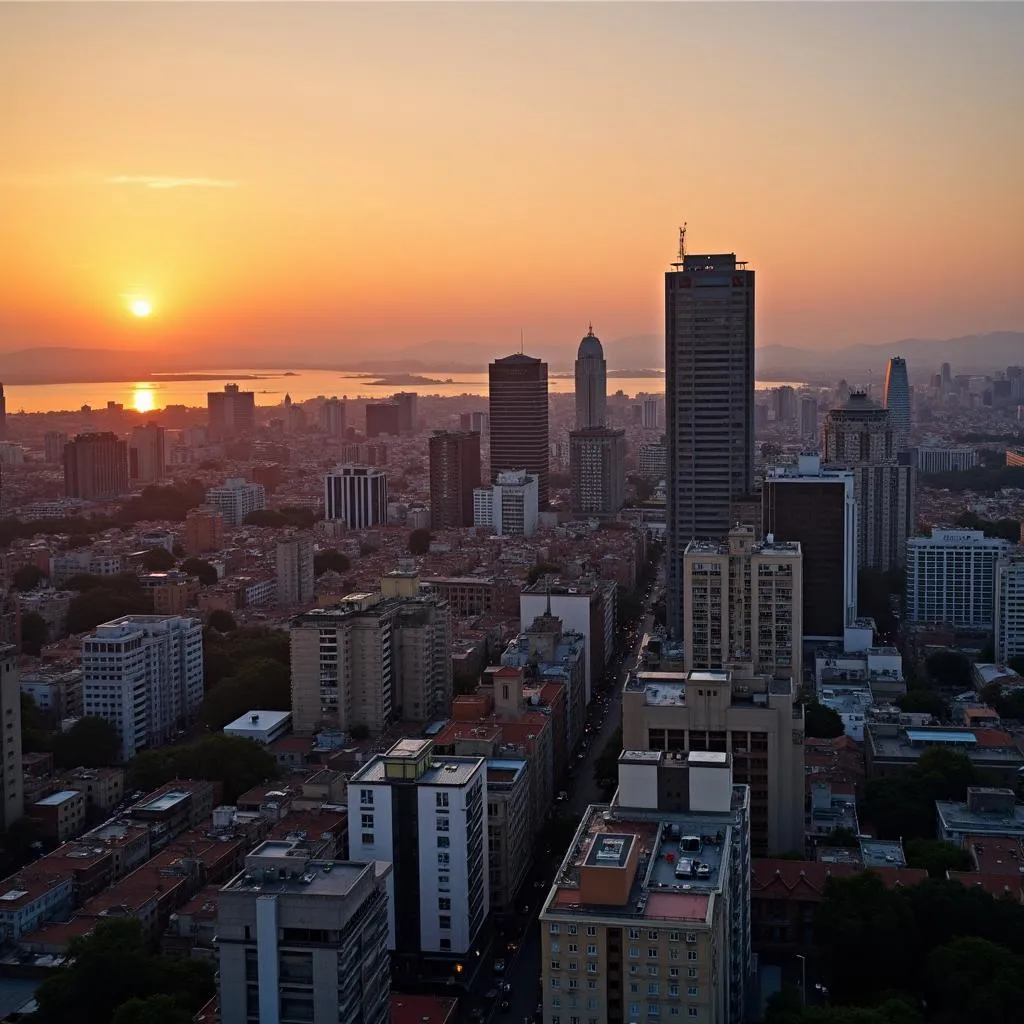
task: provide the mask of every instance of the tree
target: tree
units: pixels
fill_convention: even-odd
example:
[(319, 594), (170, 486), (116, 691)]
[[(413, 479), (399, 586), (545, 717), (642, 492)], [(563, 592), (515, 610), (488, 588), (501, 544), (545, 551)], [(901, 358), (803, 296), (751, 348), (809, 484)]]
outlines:
[(318, 552), (314, 556), (314, 574), (319, 576), (328, 571), (339, 573), (349, 572), (351, 562), (347, 556), (335, 549), (331, 548)]
[(173, 554), (164, 547), (154, 547), (146, 550), (142, 558), (143, 567), (151, 572), (164, 572), (174, 567), (176, 560)]
[(349, 730), (351, 738), (358, 741), (366, 740), (369, 737), (370, 733), (369, 727), (363, 723), (355, 723)]
[(946, 871), (971, 871), (973, 866), (970, 854), (960, 847), (948, 842), (921, 838), (908, 841), (905, 846), (905, 854), (908, 867), (927, 870), (931, 878), (946, 879)]
[(111, 1024), (191, 1024), (194, 1015), (188, 1009), (180, 1004), (175, 996), (158, 994), (141, 999), (137, 998), (131, 999), (121, 1005), (114, 1014)]
[(205, 586), (214, 585), (217, 581), (218, 577), (216, 569), (207, 561), (194, 557), (183, 560), (180, 568), (187, 574), (198, 578), (201, 584)]
[(12, 575), (12, 584), (13, 588), (23, 592), (34, 590), (48, 576), (39, 567), (33, 564), (20, 566)]
[(964, 1021), (982, 1021), (986, 1024), (1017, 1024), (1021, 1018), (1021, 1007), (1024, 1003), (1024, 958), (1015, 955), (1001, 945), (976, 937), (961, 937), (933, 951), (929, 956), (927, 968), (928, 1002), (934, 1020), (940, 1024), (959, 1024)]
[(930, 677), (939, 687), (964, 691), (972, 689), (972, 681), (971, 664), (968, 658), (960, 652), (948, 650), (934, 652), (926, 660), (926, 667)]
[(49, 641), (49, 626), (39, 613), (29, 609), (21, 614), (21, 644), (22, 652), (33, 657), (39, 657), (43, 646)]
[(88, 716), (79, 719), (67, 732), (55, 735), (53, 741), (54, 764), (57, 768), (66, 769), (82, 766), (87, 768), (109, 766), (120, 762), (121, 743), (116, 728), (104, 718)]
[(244, 662), (233, 675), (222, 680), (206, 692), (202, 709), (202, 719), (212, 729), (219, 729), (251, 710), (258, 709), (287, 711), (291, 706), (289, 668), (271, 658), (260, 658)]
[(282, 528), (288, 525), (288, 520), (281, 512), (267, 509), (255, 510), (247, 514), (244, 519), (244, 524), (261, 527), (276, 528)]
[(215, 609), (210, 614), (207, 621), (207, 626), (211, 629), (215, 630), (223, 634), (234, 632), (238, 627), (234, 618), (227, 610), (221, 609)]
[(208, 691), (221, 681), (235, 674), (247, 662), (265, 658), (277, 661), (286, 667), (290, 667), (290, 646), (288, 631), (263, 628), (237, 629), (225, 635), (209, 627), (204, 633), (204, 652), (205, 686)]
[(409, 536), (408, 543), (409, 552), (413, 555), (418, 556), (425, 555), (429, 553), (432, 536), (429, 530), (423, 527), (412, 530)]
[(22, 749), (24, 753), (41, 752), (49, 749), (40, 710), (31, 696), (22, 692), (20, 696), (21, 712), (21, 731)]
[(151, 596), (145, 592), (129, 593), (104, 586), (77, 594), (70, 602), (67, 621), (69, 633), (74, 634), (85, 632), (100, 624), (126, 615), (151, 614), (153, 609)]
[(834, 710), (823, 705), (812, 695), (804, 695), (799, 699), (804, 706), (805, 718), (805, 736), (821, 739), (830, 739), (844, 735), (845, 728), (840, 714)]
[(903, 711), (909, 713), (923, 713), (931, 715), (939, 721), (948, 720), (950, 716), (949, 706), (936, 692), (923, 688), (916, 688), (909, 691), (895, 700), (896, 705)]
[(559, 575), (562, 571), (562, 566), (552, 563), (542, 562), (533, 566), (529, 571), (527, 576), (527, 580), (530, 585), (534, 584), (542, 577), (548, 575)]

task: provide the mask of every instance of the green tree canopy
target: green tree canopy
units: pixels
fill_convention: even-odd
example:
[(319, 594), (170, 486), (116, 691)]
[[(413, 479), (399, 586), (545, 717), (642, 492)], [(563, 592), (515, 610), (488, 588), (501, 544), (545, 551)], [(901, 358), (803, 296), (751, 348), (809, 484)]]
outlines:
[(268, 509), (259, 509), (251, 512), (246, 515), (244, 521), (245, 525), (251, 525), (259, 527), (278, 528), (282, 528), (288, 526), (288, 520), (281, 512)]
[(932, 1019), (938, 1024), (960, 1024), (965, 1021), (976, 1021), (988, 1024), (1019, 1024), (1024, 1006), (1024, 959), (1002, 946), (978, 937), (961, 937), (934, 950), (928, 958), (927, 971), (928, 1003), (932, 1010)]
[(290, 669), (279, 661), (269, 658), (261, 658), (244, 662), (233, 675), (224, 679), (207, 691), (202, 708), (202, 720), (212, 729), (220, 729), (250, 710), (257, 709), (288, 711), (291, 706), (290, 683)]
[(53, 751), (54, 763), (57, 768), (68, 769), (81, 766), (89, 768), (114, 765), (120, 762), (121, 743), (116, 728), (104, 718), (86, 716), (78, 720), (67, 732), (56, 734), (53, 738)]
[(956, 651), (947, 650), (934, 652), (926, 660), (926, 667), (930, 677), (937, 686), (954, 689), (961, 691), (973, 689), (971, 662), (964, 654)]
[(200, 583), (205, 586), (216, 584), (218, 577), (216, 569), (208, 562), (200, 558), (192, 557), (184, 560), (181, 564), (182, 571), (199, 579)]
[(527, 580), (530, 585), (535, 583), (544, 576), (551, 575), (559, 575), (562, 571), (562, 566), (554, 563), (542, 562), (532, 566), (527, 575)]
[(805, 736), (821, 739), (829, 739), (838, 737), (843, 735), (845, 730), (840, 714), (834, 710), (823, 705), (812, 695), (805, 695), (800, 697), (800, 702), (804, 704), (805, 714)]
[(908, 841), (905, 846), (905, 854), (908, 867), (927, 870), (931, 878), (946, 879), (946, 871), (970, 871), (973, 865), (970, 854), (959, 846), (943, 841), (923, 838)]
[(207, 690), (235, 673), (248, 662), (265, 658), (277, 661), (286, 667), (290, 665), (290, 643), (288, 631), (259, 627), (250, 627), (223, 634), (213, 629), (206, 629), (204, 637), (204, 655), (205, 683)]
[(419, 556), (425, 555), (429, 553), (432, 536), (429, 530), (421, 527), (411, 531), (408, 541), (408, 545), (409, 551), (412, 555)]
[(349, 571), (351, 565), (350, 560), (346, 555), (332, 548), (317, 552), (314, 556), (314, 572), (317, 577), (329, 571), (339, 573), (344, 573)]
[(236, 621), (232, 615), (227, 611), (223, 609), (215, 609), (210, 614), (207, 621), (207, 626), (211, 629), (223, 634), (232, 633), (238, 628)]
[(173, 554), (164, 547), (154, 547), (146, 550), (142, 558), (143, 567), (149, 572), (164, 572), (174, 567), (176, 560)]
[(19, 567), (12, 575), (12, 584), (13, 588), (23, 592), (34, 590), (48, 575), (33, 563)]
[(49, 628), (46, 622), (38, 612), (31, 610), (23, 612), (21, 618), (21, 646), (22, 652), (33, 657), (39, 657), (43, 646), (49, 641)]
[(42, 713), (31, 696), (22, 692), (20, 696), (21, 712), (21, 729), (22, 749), (24, 753), (37, 752), (42, 752), (49, 749), (49, 743), (46, 735), (47, 731), (44, 725)]
[(909, 713), (925, 713), (931, 715), (940, 721), (948, 721), (950, 716), (949, 705), (934, 691), (923, 687), (910, 690), (896, 699), (895, 703), (903, 711)]

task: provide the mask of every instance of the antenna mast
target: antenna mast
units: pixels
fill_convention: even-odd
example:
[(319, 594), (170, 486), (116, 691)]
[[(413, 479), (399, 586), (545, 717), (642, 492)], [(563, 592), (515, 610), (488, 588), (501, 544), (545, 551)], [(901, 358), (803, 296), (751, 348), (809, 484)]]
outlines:
[(684, 263), (686, 251), (685, 244), (686, 238), (687, 224), (685, 221), (679, 230), (679, 250), (678, 255), (680, 264)]

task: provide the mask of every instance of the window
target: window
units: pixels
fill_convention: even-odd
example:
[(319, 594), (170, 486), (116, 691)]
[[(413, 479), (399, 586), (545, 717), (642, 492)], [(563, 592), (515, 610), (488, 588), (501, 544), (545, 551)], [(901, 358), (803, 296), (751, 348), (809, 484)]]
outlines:
[(436, 831), (441, 832), (446, 832), (450, 830), (450, 819), (446, 816), (440, 815), (436, 817)]
[(451, 930), (451, 917), (448, 915), (440, 915), (439, 918), (439, 927), (442, 929)]
[(698, 986), (688, 986), (687, 993), (688, 997), (697, 998), (698, 996)]
[(687, 932), (685, 940), (687, 944), (695, 944), (697, 941), (697, 937), (696, 933), (692, 932)]
[(647, 974), (652, 977), (658, 977), (658, 967), (656, 964), (648, 965)]
[(550, 942), (550, 952), (553, 954), (560, 954), (560, 943), (556, 942)]
[(561, 979), (554, 976), (551, 980), (551, 989), (560, 989)]
[(673, 930), (669, 932), (669, 941), (680, 941), (681, 937), (681, 932), (677, 930)]
[(628, 929), (628, 935), (629, 939), (640, 939), (640, 929), (632, 927)]
[(437, 841), (437, 847), (442, 849), (450, 847), (450, 836), (439, 835), (436, 837)]
[(677, 1017), (681, 1016), (681, 1008), (677, 1006), (671, 1006), (669, 1010), (670, 1016)]
[(597, 974), (597, 963), (594, 961), (588, 961), (586, 965), (586, 970), (588, 974)]
[(443, 951), (451, 951), (451, 939), (443, 938), (439, 940), (440, 949)]
[(361, 813), (361, 823), (363, 829), (372, 830), (374, 827), (374, 813)]
[(648, 996), (655, 996), (655, 997), (660, 995), (659, 982), (652, 982), (648, 984)]
[(360, 804), (363, 806), (372, 806), (374, 802), (374, 795), (372, 789), (360, 789)]
[(451, 899), (448, 897), (438, 897), (438, 910), (448, 911), (451, 910)]
[(696, 962), (698, 958), (698, 954), (696, 950), (691, 950), (687, 951), (687, 960), (691, 962)]
[(556, 923), (549, 923), (549, 934), (554, 935), (558, 935), (560, 932), (560, 925)]
[[(578, 990), (578, 979), (573, 977), (568, 979), (568, 988), (571, 990)], [(573, 1005), (577, 1005), (577, 1001), (573, 999)]]
[(596, 926), (591, 925), (586, 927), (586, 933), (588, 937), (596, 937), (597, 933)]
[(677, 998), (679, 995), (679, 988), (678, 984), (670, 984), (669, 986), (668, 993), (670, 998)]
[(567, 925), (567, 933), (570, 935), (578, 935), (578, 926), (571, 923)]
[(649, 929), (647, 933), (647, 937), (649, 941), (657, 941), (659, 936), (657, 931), (653, 929)]
[(629, 957), (634, 959), (640, 957), (640, 951), (638, 947), (631, 946), (629, 949)]
[(692, 1018), (696, 1018), (698, 1015), (698, 1008), (694, 1006), (689, 1006), (687, 1010), (688, 1017)]
[(567, 948), (569, 953), (578, 953), (579, 948), (577, 943), (569, 943)]
[(689, 967), (687, 971), (688, 978), (695, 979), (698, 977), (698, 969), (693, 967)]
[(648, 958), (655, 959), (658, 957), (658, 951), (657, 947), (648, 947), (647, 954)]
[(630, 994), (639, 994), (639, 984), (630, 982), (629, 986), (629, 990)]
[(560, 961), (556, 960), (550, 960), (550, 970), (555, 971), (561, 971), (561, 966)]
[(596, 944), (588, 944), (586, 951), (588, 956), (597, 956), (597, 948)]
[(668, 973), (670, 978), (679, 978), (679, 968), (675, 967), (670, 967)]
[(445, 866), (449, 865), (450, 861), (450, 856), (448, 853), (440, 852), (437, 854), (438, 862), (438, 866)]
[(656, 1003), (649, 1003), (648, 1006), (648, 1016), (656, 1016), (660, 1014), (660, 1005)]
[(570, 960), (568, 963), (568, 969), (571, 971), (578, 971), (578, 960)]
[(588, 979), (586, 982), (586, 986), (588, 990), (596, 990), (597, 986), (597, 981), (593, 979)]
[[(438, 885), (441, 887), (446, 887), (450, 885), (450, 876), (447, 874), (438, 874)], [(447, 889), (443, 890), (447, 892)]]
[(435, 797), (436, 801), (436, 807), (441, 808), (449, 808), (449, 793), (445, 791), (436, 793)]
[(363, 832), (361, 835), (361, 841), (363, 845), (373, 846), (375, 842), (375, 836), (373, 832)]
[(670, 960), (676, 961), (680, 959), (680, 951), (675, 948), (670, 949), (669, 956)]

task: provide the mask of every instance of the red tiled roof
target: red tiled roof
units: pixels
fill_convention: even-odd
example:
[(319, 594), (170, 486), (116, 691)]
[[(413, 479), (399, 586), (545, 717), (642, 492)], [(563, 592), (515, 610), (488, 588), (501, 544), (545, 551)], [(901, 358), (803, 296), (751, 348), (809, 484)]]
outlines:
[(1001, 730), (990, 728), (979, 728), (972, 731), (977, 740), (978, 747), (995, 748), (1008, 748), (1014, 746), (1013, 738), (1010, 734)]
[(972, 872), (948, 871), (949, 880), (960, 882), (965, 888), (975, 886), (983, 889), (994, 897), (1000, 898), (1007, 897), (1019, 902), (1024, 902), (1024, 892), (1022, 888), (1020, 877), (1004, 875)]
[[(773, 859), (754, 859), (751, 868), (751, 896), (778, 896), (820, 900), (824, 894), (825, 886), (829, 878), (853, 877), (863, 870), (855, 865)], [(872, 868), (889, 887), (900, 885), (912, 886), (924, 881), (928, 876), (927, 871), (921, 869), (895, 868)]]

